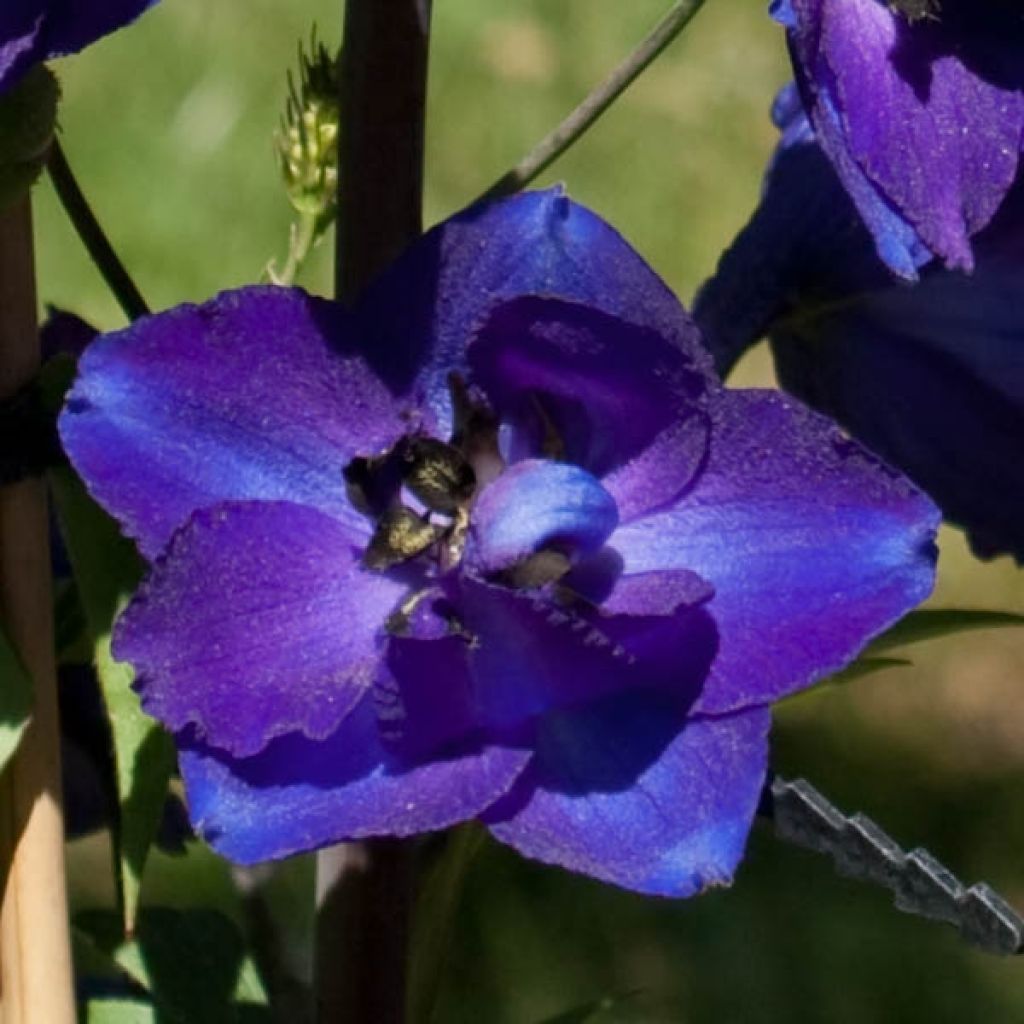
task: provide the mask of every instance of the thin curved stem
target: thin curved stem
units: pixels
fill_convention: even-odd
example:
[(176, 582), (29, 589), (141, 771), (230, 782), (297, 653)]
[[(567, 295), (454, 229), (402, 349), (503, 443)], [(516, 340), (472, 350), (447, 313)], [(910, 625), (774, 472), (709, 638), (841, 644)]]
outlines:
[(317, 218), (315, 214), (305, 212), (299, 215), (299, 220), (291, 225), (288, 253), (285, 264), (279, 272), (272, 261), (267, 267), (266, 274), (272, 283), (281, 286), (291, 286), (310, 253), (317, 239)]
[(687, 25), (703, 5), (704, 0), (679, 0), (631, 54), (605, 79), (551, 132), (546, 136), (514, 167), (495, 182), (478, 200), (491, 200), (512, 194), (529, 184), (576, 142), (615, 101), (665, 49)]
[(54, 137), (47, 164), (47, 169), (60, 201), (80, 238), (127, 318), (132, 321), (149, 313), (150, 309), (109, 241), (80, 188), (57, 138)]

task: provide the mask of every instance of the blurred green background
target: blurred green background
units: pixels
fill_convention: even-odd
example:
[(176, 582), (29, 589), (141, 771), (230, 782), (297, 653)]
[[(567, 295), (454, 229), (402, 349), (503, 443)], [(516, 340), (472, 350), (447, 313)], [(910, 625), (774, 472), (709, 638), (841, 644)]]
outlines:
[[(882, 893), (837, 878), (823, 859), (782, 846), (758, 828), (734, 888), (678, 905), (629, 895), (523, 861), (492, 845), (471, 871), (441, 1018), (449, 1022), (530, 1022), (608, 994), (634, 992), (607, 1020), (686, 1022), (1024, 1022), (1024, 964), (993, 959), (963, 947), (950, 930), (900, 916)], [(154, 308), (255, 281), (269, 258), (284, 256), (290, 212), (278, 183), (271, 143), (297, 41), (316, 20), (323, 38), (338, 37), (341, 2), (262, 0), (165, 0), (135, 28), (57, 65), (65, 93), (61, 114), (64, 146), (88, 196)], [(934, 641), (909, 651), (915, 667), (888, 670), (843, 688), (827, 687), (779, 707), (774, 743), (776, 765), (783, 774), (808, 776), (845, 808), (869, 811), (905, 845), (924, 844), (968, 881), (986, 879), (1024, 908), (1024, 630)], [(565, 180), (571, 193), (612, 221), (687, 300), (751, 209), (775, 134), (766, 115), (773, 92), (788, 77), (783, 41), (759, 0), (710, 0), (689, 30), (545, 180)], [(660, 0), (438, 0), (434, 16), (426, 206), (430, 223), (465, 204), (516, 160), (639, 40), (668, 4)], [(44, 181), (36, 191), (40, 300), (77, 311), (107, 330), (123, 322)], [(945, 532), (936, 605), (1024, 609), (1024, 581), (1006, 559), (982, 565), (970, 557), (959, 534)], [(147, 890), (152, 899), (201, 902), (212, 892), (210, 877), (158, 856)], [(78, 907), (109, 899), (87, 842), (74, 852), (73, 896)], [(328, 290), (330, 245), (317, 253), (299, 281), (313, 291)], [(734, 383), (770, 384), (770, 361), (756, 351), (738, 369)]]

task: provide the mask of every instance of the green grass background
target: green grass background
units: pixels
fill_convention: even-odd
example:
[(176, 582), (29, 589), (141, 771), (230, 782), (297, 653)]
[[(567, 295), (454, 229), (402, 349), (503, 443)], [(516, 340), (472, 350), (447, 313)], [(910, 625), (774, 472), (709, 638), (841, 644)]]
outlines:
[[(608, 1020), (758, 1024), (875, 1022), (1024, 1021), (1024, 964), (993, 959), (963, 947), (951, 931), (900, 916), (882, 893), (836, 878), (822, 859), (781, 846), (757, 829), (734, 888), (680, 904), (640, 898), (528, 863), (493, 845), (471, 871), (442, 1017), (445, 1021), (529, 1022), (606, 994), (636, 991)], [(94, 206), (151, 304), (158, 308), (256, 280), (267, 260), (284, 254), (290, 211), (277, 180), (270, 144), (296, 42), (316, 20), (323, 38), (337, 38), (342, 3), (260, 0), (165, 0), (136, 26), (57, 66), (66, 93), (60, 114), (65, 148)], [(870, 811), (904, 844), (925, 844), (967, 880), (988, 879), (1024, 907), (1024, 635), (1008, 630), (928, 643), (909, 652), (916, 665), (793, 699), (778, 709), (774, 748), (780, 771), (813, 779), (843, 806)], [(782, 38), (759, 0), (710, 0), (691, 29), (544, 179), (565, 181), (571, 193), (617, 225), (685, 300), (714, 267), (718, 254), (750, 212), (774, 135), (766, 113), (774, 91), (788, 76)], [(526, 151), (636, 42), (668, 5), (663, 0), (436, 0), (431, 74), (426, 210), (430, 223), (465, 204)], [(120, 315), (44, 183), (36, 191), (40, 300), (77, 311), (107, 330), (122, 326)], [(1022, 576), (1005, 559), (984, 565), (970, 558), (958, 533), (946, 532), (936, 604), (1024, 609)], [(150, 898), (202, 901), (207, 882), (158, 860)], [(91, 857), (75, 858), (74, 899), (81, 906), (103, 898)], [(300, 282), (316, 292), (329, 289), (329, 245), (310, 262)], [(736, 383), (770, 384), (769, 360), (756, 351), (738, 368)]]

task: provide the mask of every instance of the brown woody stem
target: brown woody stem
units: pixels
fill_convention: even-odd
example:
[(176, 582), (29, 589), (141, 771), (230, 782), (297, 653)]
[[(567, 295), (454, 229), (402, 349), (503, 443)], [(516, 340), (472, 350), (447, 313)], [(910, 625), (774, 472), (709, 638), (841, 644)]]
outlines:
[[(60, 786), (59, 737), (45, 482), (30, 478), (0, 489), (0, 621), (34, 683), (33, 716), (19, 747), (0, 778), (0, 869), (3, 873), (3, 895), (0, 914), (0, 1016), (5, 1024), (73, 1024), (75, 1017), (64, 865), (64, 842)], [(26, 197), (0, 211), (0, 399), (10, 396), (36, 373), (40, 357), (37, 327), (30, 199)]]

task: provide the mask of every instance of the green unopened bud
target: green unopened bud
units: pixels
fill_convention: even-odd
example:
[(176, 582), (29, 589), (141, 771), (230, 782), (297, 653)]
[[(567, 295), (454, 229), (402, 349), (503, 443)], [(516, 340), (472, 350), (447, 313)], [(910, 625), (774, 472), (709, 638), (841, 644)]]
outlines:
[(55, 130), (59, 87), (55, 76), (44, 66), (36, 65), (10, 90), (0, 96), (0, 208), (5, 207), (23, 195), (40, 174), (45, 164)]
[(281, 171), (289, 198), (298, 213), (315, 216), (319, 222), (328, 222), (333, 217), (337, 185), (337, 144), (339, 128), (339, 113), (336, 62), (322, 44), (318, 43), (314, 33), (308, 53), (299, 45), (299, 82), (297, 88), (293, 75), (288, 75), (289, 96), (280, 129), (275, 138)]

